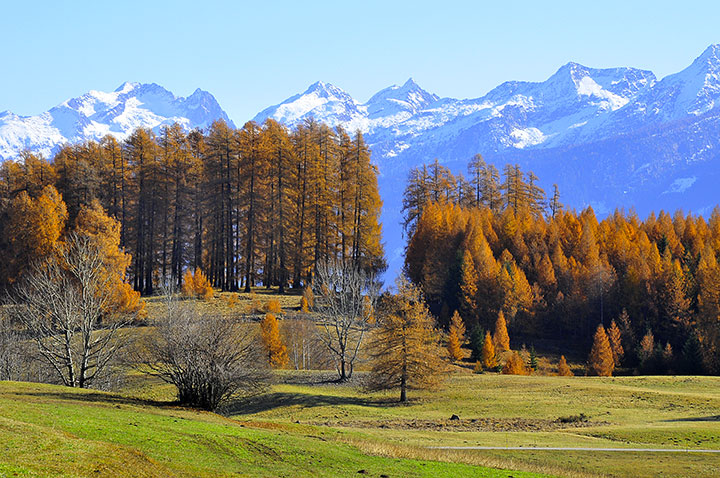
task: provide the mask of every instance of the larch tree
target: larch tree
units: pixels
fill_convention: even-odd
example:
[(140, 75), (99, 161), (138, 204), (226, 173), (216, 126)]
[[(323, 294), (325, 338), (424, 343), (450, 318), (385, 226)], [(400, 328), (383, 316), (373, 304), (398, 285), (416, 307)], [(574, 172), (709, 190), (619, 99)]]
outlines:
[(517, 351), (513, 351), (508, 358), (508, 359), (502, 369), (502, 374), (515, 375), (529, 375), (530, 372), (527, 367), (523, 359)]
[(597, 376), (611, 376), (615, 365), (612, 351), (608, 337), (603, 326), (599, 324), (595, 333), (592, 347), (588, 359), (588, 375)]
[(463, 320), (457, 311), (455, 311), (451, 319), (449, 328), (447, 348), (451, 359), (455, 361), (462, 359), (463, 355), (461, 348), (465, 341), (465, 335), (466, 329)]
[(444, 377), (446, 366), (442, 359), (442, 353), (437, 332), (434, 328), (434, 319), (423, 302), (420, 291), (403, 277), (397, 280), (398, 293), (386, 303), (379, 318), (379, 324), (373, 335), (369, 348), (372, 363), (368, 388), (372, 390), (400, 389), (400, 402), (407, 401), (407, 390), (432, 388), (438, 385)]
[(493, 369), (498, 366), (497, 357), (491, 336), (489, 332), (486, 332), (481, 355), (481, 364), (484, 369), (489, 370)]
[(564, 355), (561, 355), (558, 365), (558, 375), (561, 376), (574, 376), (574, 375), (567, 363), (567, 362)]
[(280, 333), (279, 324), (275, 315), (271, 313), (267, 313), (262, 321), (260, 325), (261, 329), (261, 336), (268, 358), (269, 362), (273, 368), (283, 368), (287, 366), (288, 362), (287, 347), (283, 342)]
[(615, 321), (613, 319), (607, 332), (608, 337), (612, 351), (615, 367), (618, 367), (624, 355), (624, 350), (622, 344), (622, 335), (620, 329)]
[(495, 328), (493, 337), (493, 341), (498, 351), (506, 351), (510, 350), (509, 336), (508, 333), (504, 314), (501, 310), (498, 314), (497, 319), (495, 324)]

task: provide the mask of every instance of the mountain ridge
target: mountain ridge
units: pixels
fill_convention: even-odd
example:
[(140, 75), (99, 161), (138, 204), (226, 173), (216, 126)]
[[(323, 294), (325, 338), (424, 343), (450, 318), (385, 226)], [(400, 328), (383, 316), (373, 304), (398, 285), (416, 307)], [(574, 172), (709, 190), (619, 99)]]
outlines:
[(0, 160), (16, 157), (25, 149), (51, 157), (62, 144), (79, 142), (91, 139), (98, 140), (108, 133), (122, 140), (138, 127), (150, 128), (158, 131), (160, 127), (177, 122), (187, 130), (209, 126), (215, 119), (222, 119), (232, 125), (231, 121), (212, 94), (198, 88), (188, 97), (179, 97), (156, 83), (126, 82), (112, 92), (92, 90), (80, 96), (68, 99), (38, 115), (20, 116), (8, 111), (0, 113)]
[[(259, 123), (270, 117), (290, 127), (309, 119), (363, 133), (380, 171), (379, 183), (384, 205), (385, 236), (391, 272), (400, 270), (404, 242), (398, 225), (401, 221), (402, 191), (397, 185), (404, 183), (409, 168), (438, 158), (456, 172), (464, 170), (468, 159), (478, 152), (497, 167), (510, 162), (520, 164), (524, 170), (534, 170), (547, 190), (557, 182), (565, 203), (574, 208), (593, 206), (599, 214), (607, 214), (617, 207), (636, 207), (641, 215), (660, 207), (709, 212), (716, 201), (714, 182), (720, 175), (720, 44), (712, 44), (683, 70), (659, 79), (651, 71), (629, 67), (593, 68), (572, 61), (562, 65), (543, 82), (505, 81), (478, 98), (443, 98), (425, 90), (412, 79), (384, 88), (362, 103), (334, 84), (318, 80), (303, 91), (259, 112), (253, 119)], [(98, 138), (109, 133), (121, 137), (137, 126), (156, 128), (178, 120), (185, 128), (206, 127), (216, 118), (232, 123), (211, 94), (197, 88), (188, 98), (178, 97), (159, 85), (126, 82), (109, 94), (94, 90), (66, 101), (37, 116), (22, 117), (7, 111), (0, 113), (0, 159), (17, 156), (24, 147), (48, 156), (62, 143)]]

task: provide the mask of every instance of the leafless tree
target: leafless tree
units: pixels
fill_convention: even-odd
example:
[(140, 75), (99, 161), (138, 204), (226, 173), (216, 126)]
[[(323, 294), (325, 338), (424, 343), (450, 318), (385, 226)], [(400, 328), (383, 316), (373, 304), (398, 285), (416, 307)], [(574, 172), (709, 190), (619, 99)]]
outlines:
[(141, 346), (139, 362), (145, 365), (146, 370), (166, 382), (176, 386), (178, 399), (183, 404), (213, 411), (222, 403), (238, 392), (256, 391), (263, 388), (269, 377), (268, 366), (259, 346), (256, 326), (218, 315), (208, 314), (187, 301), (180, 301), (175, 294), (166, 294), (165, 312), (159, 320), (154, 334), (149, 335), (146, 342)]
[(39, 357), (49, 365), (64, 385), (83, 388), (91, 386), (93, 382), (109, 370), (111, 361), (127, 341), (119, 339), (119, 329), (132, 319), (117, 315), (113, 313), (111, 286), (113, 279), (108, 272), (105, 256), (100, 245), (88, 236), (72, 233), (59, 250), (43, 261), (35, 264), (20, 283), (11, 299), (10, 309), (15, 318), (24, 326), (30, 339), (35, 343)]
[(365, 335), (373, 324), (373, 312), (380, 287), (373, 277), (349, 264), (344, 264), (338, 260), (317, 264), (317, 273), (313, 288), (316, 298), (316, 307), (322, 332), (318, 335), (336, 361), (340, 382), (352, 377), (353, 367)]
[(326, 368), (332, 361), (326, 349), (318, 338), (317, 327), (315, 323), (308, 318), (307, 314), (288, 315), (280, 322), (281, 332), (287, 347), (287, 353), (290, 361), (290, 365), (297, 370), (305, 370), (322, 368)]
[(28, 358), (23, 346), (23, 336), (12, 321), (0, 309), (0, 380), (20, 380), (28, 360)]

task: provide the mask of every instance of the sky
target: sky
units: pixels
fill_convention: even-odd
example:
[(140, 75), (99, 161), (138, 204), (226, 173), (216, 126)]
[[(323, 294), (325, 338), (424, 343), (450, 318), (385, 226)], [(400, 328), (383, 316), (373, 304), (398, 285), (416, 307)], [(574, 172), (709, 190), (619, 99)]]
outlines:
[(569, 60), (593, 67), (631, 66), (651, 70), (660, 78), (683, 69), (709, 45), (720, 42), (720, 2), (607, 0), (594, 2), (482, 1), (378, 1), (344, 2), (266, 0), (253, 2), (179, 1), (59, 1), (3, 2), (0, 18), (0, 109), (23, 115), (36, 115), (67, 99), (93, 90), (112, 91), (125, 81), (156, 82), (179, 96), (189, 96), (197, 87), (211, 92), (236, 124), (242, 124), (263, 109), (304, 90), (318, 79), (334, 84), (362, 102), (384, 87), (405, 82), (410, 76), (425, 89), (442, 97), (476, 98), (506, 80), (543, 81)]

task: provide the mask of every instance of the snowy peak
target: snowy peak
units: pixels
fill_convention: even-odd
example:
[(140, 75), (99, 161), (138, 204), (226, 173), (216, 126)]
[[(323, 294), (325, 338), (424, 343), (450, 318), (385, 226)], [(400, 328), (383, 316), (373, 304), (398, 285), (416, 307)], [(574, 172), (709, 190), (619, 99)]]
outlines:
[(654, 123), (703, 114), (720, 105), (720, 45), (711, 45), (685, 69), (662, 79), (656, 86), (640, 98), (638, 106), (633, 112), (648, 117)]
[(333, 126), (341, 123), (350, 121), (362, 115), (357, 102), (345, 91), (331, 84), (319, 81), (309, 86), (302, 94), (295, 95), (287, 99), (278, 105), (265, 109), (253, 118), (256, 122), (260, 123), (270, 118), (293, 127), (305, 119), (312, 118)]
[(157, 130), (164, 125), (177, 123), (187, 130), (206, 127), (219, 118), (233, 124), (211, 94), (198, 89), (188, 98), (178, 97), (168, 90), (154, 83), (148, 84), (125, 82), (112, 92), (105, 92), (93, 90), (81, 96), (69, 99), (39, 116), (23, 117), (11, 114), (0, 116), (0, 160), (15, 157), (26, 148), (50, 157), (62, 143), (84, 141), (90, 139), (98, 140), (109, 133), (122, 140), (139, 126)]
[(393, 115), (403, 111), (413, 114), (427, 107), (438, 100), (438, 96), (430, 93), (423, 89), (410, 77), (402, 86), (393, 85), (380, 91), (372, 97), (366, 104), (370, 118), (374, 118)]

